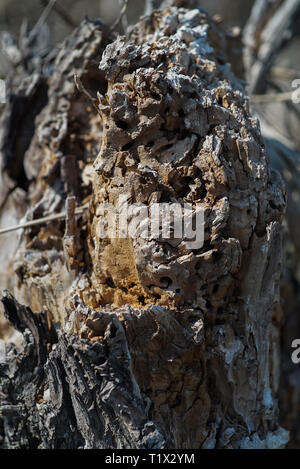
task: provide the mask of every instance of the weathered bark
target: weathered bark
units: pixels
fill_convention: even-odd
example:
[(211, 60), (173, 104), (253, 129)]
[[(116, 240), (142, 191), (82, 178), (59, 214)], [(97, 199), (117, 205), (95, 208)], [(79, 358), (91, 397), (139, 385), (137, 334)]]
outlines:
[[(19, 245), (17, 271), (19, 282), (12, 293), (28, 307), (24, 307), (7, 292), (2, 300), (8, 318), (25, 336), (20, 350), (9, 344), (6, 361), (1, 367), (0, 433), (3, 447), (170, 448), (279, 448), (287, 443), (287, 432), (278, 426), (279, 330), (278, 306), (281, 263), (281, 224), (285, 202), (284, 190), (280, 177), (269, 167), (258, 122), (249, 115), (247, 99), (242, 86), (226, 62), (227, 38), (202, 9), (171, 7), (142, 19), (132, 31), (129, 39), (120, 37), (103, 49), (112, 39), (103, 25), (85, 21), (61, 50), (52, 64), (52, 74), (45, 78), (49, 100), (35, 121), (35, 130), (24, 158), (25, 172), (29, 180), (28, 203), (34, 217), (61, 210), (65, 195), (77, 195), (78, 203), (90, 201), (89, 209), (78, 221), (77, 236), (69, 198), (69, 219), (64, 244), (62, 222), (26, 230)], [(142, 203), (149, 207), (156, 203), (201, 203), (205, 210), (205, 241), (202, 249), (190, 250), (184, 239), (101, 239), (100, 229), (105, 201), (117, 206), (119, 195), (129, 198), (130, 203)], [(33, 311), (46, 310), (59, 329), (58, 339), (42, 313), (34, 319)], [(72, 80), (73, 72), (78, 75), (86, 90), (81, 97)], [(94, 158), (93, 187), (84, 185)], [(96, 158), (95, 150), (100, 143), (100, 152)]]

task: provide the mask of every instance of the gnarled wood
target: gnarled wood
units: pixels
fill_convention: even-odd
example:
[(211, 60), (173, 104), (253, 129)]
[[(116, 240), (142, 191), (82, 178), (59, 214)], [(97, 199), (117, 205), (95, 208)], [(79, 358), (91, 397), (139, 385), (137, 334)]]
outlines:
[[(47, 361), (38, 364), (34, 343), (41, 343), (41, 332), (24, 331), (25, 343), (19, 353), (30, 368), (28, 377), (38, 372), (39, 380), (32, 384), (31, 400), (27, 402), (27, 389), (14, 388), (19, 407), (11, 407), (15, 421), (20, 421), (18, 433), (12, 432), (13, 422), (5, 413), (8, 389), (25, 378), (10, 356), (2, 369), (7, 385), (1, 389), (0, 416), (3, 446), (115, 448), (281, 448), (287, 443), (288, 435), (278, 424), (278, 369), (279, 331), (277, 317), (278, 289), (281, 266), (281, 224), (285, 202), (285, 193), (280, 177), (269, 167), (258, 122), (250, 116), (244, 89), (226, 62), (227, 38), (201, 8), (182, 8), (183, 1), (142, 19), (127, 38), (119, 37), (112, 43), (103, 26), (86, 21), (65, 45), (54, 62), (54, 73), (49, 79), (47, 105), (38, 116), (34, 135), (25, 158), (26, 172), (36, 179), (29, 186), (29, 200), (35, 215), (61, 210), (65, 186), (57, 167), (66, 155), (77, 155), (79, 201), (90, 200), (90, 210), (77, 222), (82, 260), (67, 269), (62, 243), (63, 230), (60, 224), (41, 229), (29, 227), (20, 244), (18, 270), (20, 282), (14, 293), (33, 309), (47, 309), (60, 330), (57, 343), (42, 342), (48, 351)], [(205, 210), (205, 245), (193, 251), (184, 240), (102, 239), (99, 228), (103, 215), (101, 208), (106, 201), (116, 206), (120, 194), (129, 198), (130, 203), (142, 203), (149, 207), (154, 203), (201, 203)], [(77, 73), (93, 102), (78, 94), (71, 79), (72, 72)], [(94, 155), (93, 189), (85, 190), (84, 178)], [(31, 311), (9, 297), (15, 308), (32, 317)], [(21, 416), (33, 413), (26, 430)], [(100, 150), (97, 157), (92, 151), (97, 142)], [(95, 105), (101, 118), (101, 126), (94, 110)], [(72, 218), (72, 233), (77, 229)]]

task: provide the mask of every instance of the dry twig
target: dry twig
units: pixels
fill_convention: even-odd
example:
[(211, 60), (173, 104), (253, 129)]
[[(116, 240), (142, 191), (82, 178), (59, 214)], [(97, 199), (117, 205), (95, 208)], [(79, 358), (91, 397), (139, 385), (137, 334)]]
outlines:
[[(2, 229), (0, 229), (0, 235), (10, 232), (14, 231), (44, 224), (49, 222), (58, 220), (65, 219), (67, 215), (65, 211), (60, 213), (51, 215), (37, 219), (17, 225)], [(78, 215), (82, 214), (88, 207), (88, 203), (75, 209), (75, 214)]]
[(111, 32), (115, 30), (119, 25), (122, 20), (123, 16), (127, 13), (126, 12), (128, 5), (128, 1), (130, 0), (123, 0), (123, 5), (120, 12), (119, 16), (113, 24), (110, 29)]
[(264, 94), (252, 95), (250, 99), (252, 103), (265, 103), (282, 102), (291, 101), (292, 99), (293, 92), (282, 92), (284, 93), (280, 93)]

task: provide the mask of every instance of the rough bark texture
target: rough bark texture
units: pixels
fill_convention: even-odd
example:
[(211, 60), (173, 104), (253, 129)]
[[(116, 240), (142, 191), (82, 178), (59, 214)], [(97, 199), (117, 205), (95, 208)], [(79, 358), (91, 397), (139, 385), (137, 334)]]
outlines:
[[(25, 173), (29, 181), (28, 200), (31, 216), (35, 217), (61, 210), (66, 195), (76, 195), (79, 203), (90, 201), (89, 209), (78, 221), (77, 234), (72, 216), (72, 201), (68, 198), (69, 218), (64, 244), (62, 222), (27, 230), (18, 245), (18, 261), (15, 267), (19, 280), (13, 290), (20, 303), (7, 292), (2, 300), (8, 318), (24, 337), (19, 346), (9, 345), (1, 369), (0, 396), (0, 435), (2, 447), (170, 448), (280, 448), (286, 444), (289, 435), (278, 425), (279, 341), (280, 318), (278, 310), (281, 257), (281, 224), (285, 202), (284, 189), (280, 178), (268, 165), (258, 121), (250, 116), (244, 90), (226, 62), (227, 38), (203, 10), (183, 8), (189, 2), (176, 2), (176, 6), (152, 14), (139, 22), (128, 39), (120, 37), (103, 49), (111, 40), (104, 25), (85, 21), (65, 44), (50, 65), (52, 73), (45, 77), (45, 62), (41, 78), (47, 87), (48, 102), (36, 118), (32, 138), (23, 152)], [(201, 203), (205, 208), (205, 242), (200, 250), (188, 250), (185, 240), (101, 239), (100, 229), (105, 201), (116, 206), (120, 193), (133, 203)], [(90, 96), (91, 104), (76, 89), (72, 79), (76, 72)], [(50, 316), (60, 329), (57, 339), (50, 323)], [(43, 309), (49, 313), (46, 328), (46, 313), (32, 314)]]

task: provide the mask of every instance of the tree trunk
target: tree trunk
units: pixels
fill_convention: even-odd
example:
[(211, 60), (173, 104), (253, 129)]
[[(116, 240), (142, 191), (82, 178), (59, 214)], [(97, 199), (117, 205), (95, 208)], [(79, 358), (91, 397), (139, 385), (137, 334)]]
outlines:
[[(35, 58), (28, 70), (18, 63), (22, 82), (5, 108), (2, 124), (7, 137), (2, 147), (3, 176), (14, 188), (21, 180), (27, 193), (27, 220), (61, 212), (67, 196), (66, 232), (62, 220), (26, 229), (18, 241), (13, 269), (18, 279), (2, 297), (6, 317), (24, 336), (18, 345), (7, 344), (0, 368), (0, 443), (2, 447), (77, 448), (282, 448), (288, 440), (287, 432), (278, 425), (279, 346), (280, 320), (278, 309), (281, 262), (281, 223), (286, 199), (280, 177), (269, 167), (257, 120), (250, 117), (245, 91), (227, 63), (227, 37), (201, 9), (180, 8), (179, 0), (176, 5), (141, 19), (128, 38), (113, 38), (106, 26), (85, 20), (57, 53)], [(201, 205), (205, 211), (204, 246), (192, 250), (186, 239), (102, 237), (101, 230), (105, 222), (105, 203), (117, 208), (120, 194), (130, 204), (142, 204), (150, 209), (155, 203)], [(27, 140), (22, 139), (22, 132), (12, 137), (17, 112)], [(78, 217), (74, 211), (74, 195), (79, 205), (90, 204)], [(142, 219), (134, 212), (131, 220), (142, 230)], [(7, 155), (18, 156), (18, 173)], [(72, 79), (77, 74), (77, 88)]]

